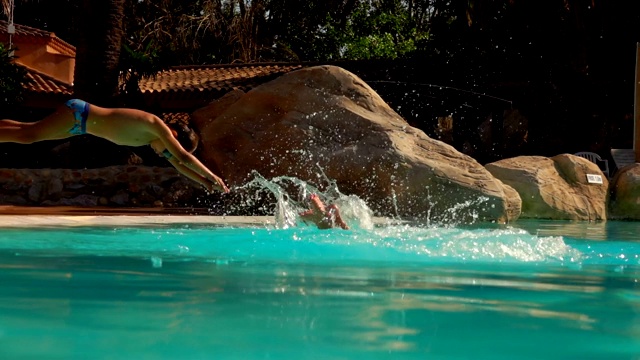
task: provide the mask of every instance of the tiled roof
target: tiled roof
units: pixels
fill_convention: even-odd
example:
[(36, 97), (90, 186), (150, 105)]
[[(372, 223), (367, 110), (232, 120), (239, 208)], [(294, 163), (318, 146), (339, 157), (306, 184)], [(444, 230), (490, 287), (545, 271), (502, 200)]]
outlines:
[[(15, 27), (14, 42), (21, 42), (39, 43), (48, 45), (61, 54), (66, 55), (71, 57), (75, 57), (76, 51), (75, 47), (57, 37), (54, 33), (27, 26), (18, 24), (14, 24)], [(4, 20), (0, 20), (0, 41), (4, 42), (8, 42), (9, 35), (8, 32), (8, 22)]]
[[(193, 102), (198, 100), (209, 101), (232, 90), (239, 89), (245, 91), (285, 73), (302, 68), (302, 64), (293, 64), (255, 63), (257, 64), (234, 65), (196, 66), (178, 67), (163, 71), (152, 78), (142, 79), (139, 83), (140, 89), (146, 99), (152, 103), (160, 103), (166, 101), (189, 99)], [(24, 86), (29, 91), (39, 93), (46, 93), (70, 95), (73, 91), (72, 85), (65, 83), (36, 70), (25, 66), (27, 70), (27, 81)]]
[(166, 113), (166, 112), (161, 114), (161, 117), (165, 122), (170, 123), (183, 123), (188, 124), (190, 120), (190, 114), (185, 112), (172, 112)]
[[(211, 95), (221, 95), (231, 90), (238, 89), (245, 91), (285, 73), (301, 68), (304, 65), (296, 64), (264, 64), (259, 64), (177, 67), (170, 70), (160, 72), (155, 78), (144, 79), (140, 81), (140, 88), (145, 97), (165, 100), (189, 98)], [(58, 80), (34, 69), (23, 66), (27, 69), (27, 80), (25, 87), (27, 91), (39, 93), (54, 93), (68, 95), (73, 93), (72, 85)]]
[(255, 64), (228, 65), (190, 66), (176, 67), (160, 72), (154, 77), (143, 79), (139, 82), (139, 87), (148, 105), (167, 107), (171, 104), (178, 108), (185, 108), (203, 105), (219, 97), (232, 90), (240, 90), (247, 91), (258, 85), (271, 80), (285, 73), (302, 68), (303, 64), (277, 63), (253, 63)]
[[(303, 67), (303, 64), (281, 63), (255, 63), (253, 64), (238, 64), (174, 67), (161, 72), (150, 78), (146, 78), (139, 81), (139, 87), (147, 104), (166, 107), (186, 108), (206, 103), (232, 90), (238, 89), (246, 91), (260, 84), (273, 79), (280, 75)], [(49, 46), (60, 53), (70, 56), (75, 56), (75, 47), (56, 37), (54, 33), (23, 25), (15, 24), (14, 42), (24, 42), (37, 43)], [(69, 95), (73, 93), (72, 84), (66, 84), (36, 70), (25, 66), (28, 72), (25, 86), (28, 92), (56, 95)], [(8, 22), (0, 19), (0, 41), (8, 42)]]
[(72, 95), (73, 90), (71, 85), (56, 79), (46, 74), (22, 65), (27, 69), (27, 80), (24, 86), (28, 92), (41, 93), (61, 94), (66, 95)]
[(159, 73), (154, 77), (141, 80), (139, 86), (142, 93), (167, 92), (177, 92), (228, 91), (238, 89), (246, 91), (258, 84), (282, 74), (301, 68), (303, 66), (298, 64), (256, 63), (255, 64), (229, 65), (193, 66), (176, 67)]

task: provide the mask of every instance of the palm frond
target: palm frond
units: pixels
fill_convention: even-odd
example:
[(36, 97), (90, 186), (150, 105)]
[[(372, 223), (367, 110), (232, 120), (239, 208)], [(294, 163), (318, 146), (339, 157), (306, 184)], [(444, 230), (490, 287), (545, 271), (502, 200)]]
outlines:
[(0, 0), (0, 2), (2, 6), (3, 12), (5, 16), (9, 16), (10, 13), (12, 8), (13, 2), (12, 0)]

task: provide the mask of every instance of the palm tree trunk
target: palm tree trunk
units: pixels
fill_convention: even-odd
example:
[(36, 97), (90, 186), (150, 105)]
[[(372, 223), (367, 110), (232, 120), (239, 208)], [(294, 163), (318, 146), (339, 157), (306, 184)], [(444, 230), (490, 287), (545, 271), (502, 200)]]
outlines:
[(78, 22), (79, 26), (79, 37), (76, 49), (76, 63), (74, 77), (74, 90), (75, 96), (90, 102), (110, 106), (114, 103), (118, 90), (118, 66), (123, 34), (124, 0), (82, 0), (79, 6)]

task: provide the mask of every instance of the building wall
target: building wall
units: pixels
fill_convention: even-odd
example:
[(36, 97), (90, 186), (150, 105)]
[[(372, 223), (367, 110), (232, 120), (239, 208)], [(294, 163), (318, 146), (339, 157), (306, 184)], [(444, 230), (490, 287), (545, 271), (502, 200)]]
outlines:
[(15, 43), (17, 48), (16, 53), (17, 58), (15, 62), (46, 74), (58, 80), (71, 84), (73, 82), (75, 63), (75, 58), (65, 55), (59, 53), (50, 47), (44, 44), (30, 43)]

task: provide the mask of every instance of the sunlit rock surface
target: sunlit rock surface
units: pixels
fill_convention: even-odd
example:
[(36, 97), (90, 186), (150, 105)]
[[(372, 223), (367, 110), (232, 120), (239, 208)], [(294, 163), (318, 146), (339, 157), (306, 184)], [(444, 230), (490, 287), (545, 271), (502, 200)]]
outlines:
[[(569, 154), (561, 154), (550, 158), (539, 156), (521, 156), (498, 161), (486, 165), (487, 169), (496, 177), (512, 187), (519, 193), (522, 200), (522, 209), (521, 218), (557, 219), (562, 220), (607, 220), (607, 215), (608, 181), (597, 165), (583, 158)], [(587, 182), (587, 174), (601, 175), (603, 184), (591, 183)]]
[(286, 74), (245, 94), (234, 92), (192, 114), (193, 124), (201, 135), (203, 145), (198, 154), (205, 164), (218, 171), (232, 187), (250, 181), (252, 169), (268, 179), (277, 176), (292, 176), (321, 187), (327, 185), (326, 178), (334, 180), (342, 193), (359, 195), (379, 215), (438, 221), (467, 221), (471, 219), (506, 221), (515, 220), (520, 212), (520, 200), (516, 192), (495, 178), (474, 159), (461, 153), (443, 142), (431, 139), (422, 131), (412, 127), (394, 111), (364, 82), (353, 74), (333, 65), (307, 68)]
[(635, 163), (618, 170), (611, 182), (610, 191), (610, 218), (621, 220), (640, 220), (640, 163)]

